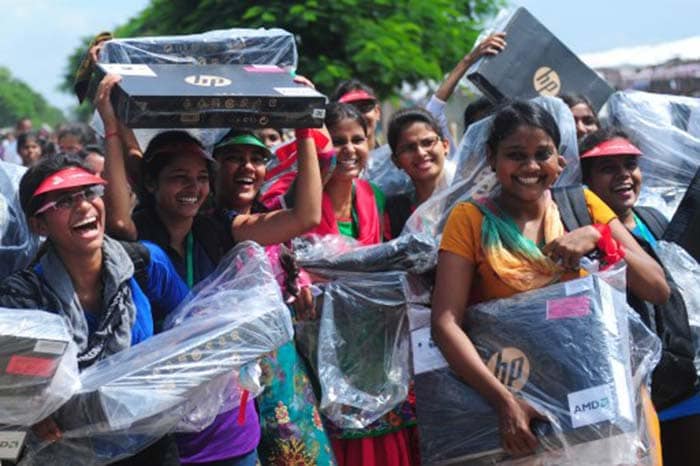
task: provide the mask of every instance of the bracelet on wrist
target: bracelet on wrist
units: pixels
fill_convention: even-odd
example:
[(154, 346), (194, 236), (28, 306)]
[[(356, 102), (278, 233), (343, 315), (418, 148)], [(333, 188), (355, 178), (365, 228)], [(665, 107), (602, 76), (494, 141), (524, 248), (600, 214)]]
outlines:
[(118, 136), (119, 135), (119, 131), (118, 130), (114, 130), (114, 131), (107, 132), (104, 136), (104, 139), (105, 141), (112, 137)]
[(296, 139), (305, 139), (312, 138), (313, 134), (312, 129), (308, 128), (298, 128), (296, 129), (295, 130), (295, 135)]

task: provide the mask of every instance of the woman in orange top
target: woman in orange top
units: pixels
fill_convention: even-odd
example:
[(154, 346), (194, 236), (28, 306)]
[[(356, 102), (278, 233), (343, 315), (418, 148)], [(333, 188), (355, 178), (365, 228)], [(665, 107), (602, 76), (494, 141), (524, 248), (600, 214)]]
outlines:
[(432, 306), (432, 326), (433, 336), (453, 370), (496, 408), (500, 418), (500, 430), (503, 447), (512, 455), (531, 453), (539, 443), (529, 427), (531, 420), (540, 415), (523, 400), (516, 397), (488, 370), (469, 338), (461, 328), (467, 305), (482, 301), (507, 297), (517, 293), (580, 276), (579, 262), (582, 256), (594, 250), (602, 239), (615, 241), (623, 246), (627, 263), (628, 285), (632, 291), (655, 303), (664, 303), (669, 297), (669, 288), (661, 269), (640, 247), (610, 209), (590, 191), (584, 193), (594, 224), (565, 233), (557, 208), (550, 195), (549, 189), (563, 169), (564, 160), (558, 151), (560, 136), (554, 118), (542, 108), (529, 102), (516, 102), (501, 110), (495, 117), (487, 143), (488, 160), (500, 184), (500, 192), (487, 199), (459, 204), (451, 213), (444, 231), (439, 255), (436, 282)]

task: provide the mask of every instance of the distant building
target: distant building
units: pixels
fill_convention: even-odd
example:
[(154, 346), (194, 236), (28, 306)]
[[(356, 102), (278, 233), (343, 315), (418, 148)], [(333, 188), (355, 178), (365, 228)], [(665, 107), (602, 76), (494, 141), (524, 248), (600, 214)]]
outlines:
[(614, 49), (607, 51), (580, 55), (581, 59), (589, 66), (601, 74), (611, 85), (620, 90), (631, 89), (660, 93), (700, 97), (700, 36), (696, 36), (685, 39), (651, 46), (642, 46)]

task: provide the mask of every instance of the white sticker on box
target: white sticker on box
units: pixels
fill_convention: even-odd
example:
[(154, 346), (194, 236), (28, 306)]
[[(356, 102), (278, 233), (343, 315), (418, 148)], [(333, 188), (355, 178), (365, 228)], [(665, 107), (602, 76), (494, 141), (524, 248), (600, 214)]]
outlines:
[(147, 65), (143, 64), (101, 64), (100, 66), (109, 73), (116, 74), (123, 76), (157, 77), (156, 73)]
[(610, 286), (601, 280), (600, 281), (600, 291), (601, 307), (602, 319), (608, 331), (615, 336), (618, 336), (619, 332), (617, 316), (615, 312), (612, 290)]
[(415, 375), (436, 370), (443, 368), (448, 367), (448, 364), (437, 345), (433, 341), (431, 337), (431, 331), (430, 327), (424, 327), (411, 332), (411, 339), (413, 356), (414, 370)]
[(567, 296), (578, 294), (582, 293), (590, 289), (590, 283), (591, 279), (587, 277), (586, 278), (576, 279), (571, 281), (565, 282), (565, 292)]
[(325, 118), (326, 112), (327, 111), (323, 108), (319, 108), (321, 109), (313, 109), (312, 113), (312, 117), (315, 118), (321, 119)]
[(0, 459), (15, 461), (16, 460), (23, 445), (26, 435), (26, 431), (0, 431)]
[(292, 97), (318, 97), (320, 94), (314, 89), (309, 87), (303, 86), (299, 86), (297, 87), (275, 87), (274, 90), (280, 94), (285, 96)]
[(431, 317), (431, 309), (426, 306), (412, 303), (408, 305), (407, 312), (410, 330), (412, 331), (419, 328), (426, 327), (430, 327)]
[(35, 344), (34, 351), (35, 352), (58, 355), (62, 355), (66, 349), (67, 343), (59, 341), (45, 340), (40, 340)]
[(613, 397), (611, 395), (611, 388), (609, 384), (605, 384), (571, 393), (567, 394), (572, 426), (576, 428), (588, 425), (611, 420), (615, 418), (615, 405)]
[(633, 408), (633, 403), (629, 388), (631, 384), (631, 377), (626, 369), (624, 364), (615, 359), (611, 359), (611, 364), (612, 372), (618, 404), (618, 408), (621, 416), (628, 420), (633, 422), (635, 419)]

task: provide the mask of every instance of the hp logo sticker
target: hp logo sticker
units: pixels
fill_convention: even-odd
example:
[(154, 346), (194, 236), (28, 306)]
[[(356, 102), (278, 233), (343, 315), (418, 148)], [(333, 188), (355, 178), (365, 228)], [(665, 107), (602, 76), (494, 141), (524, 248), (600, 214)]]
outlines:
[(217, 76), (211, 75), (192, 75), (185, 78), (185, 82), (189, 84), (204, 87), (222, 87), (230, 85), (232, 82), (231, 80), (224, 77)]

